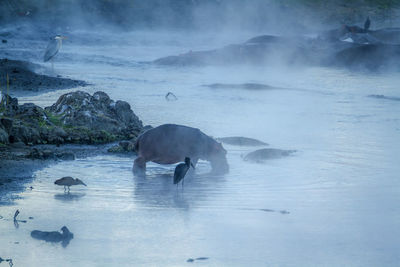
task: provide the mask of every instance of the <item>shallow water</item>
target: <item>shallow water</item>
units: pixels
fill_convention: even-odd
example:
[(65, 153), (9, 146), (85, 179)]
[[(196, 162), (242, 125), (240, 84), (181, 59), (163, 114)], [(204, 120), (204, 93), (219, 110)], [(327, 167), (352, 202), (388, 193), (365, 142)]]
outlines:
[[(21, 193), (12, 205), (0, 208), (0, 257), (13, 259), (15, 266), (83, 266), (87, 265), (104, 266), (160, 265), (183, 266), (188, 258), (209, 257), (193, 263), (214, 266), (339, 266), (399, 266), (400, 241), (400, 189), (398, 155), (400, 148), (400, 102), (367, 97), (372, 94), (399, 97), (398, 85), (400, 81), (399, 73), (377, 74), (355, 73), (337, 69), (272, 66), (256, 67), (247, 66), (184, 68), (153, 66), (142, 62), (168, 55), (221, 46), (224, 41), (208, 38), (189, 39), (183, 34), (131, 33), (120, 38), (104, 34), (88, 38), (85, 32), (72, 32), (69, 42), (65, 42), (55, 64), (57, 73), (90, 82), (90, 86), (81, 89), (92, 93), (99, 90), (107, 92), (112, 98), (128, 101), (137, 115), (147, 124), (177, 123), (197, 127), (214, 137), (233, 136), (253, 137), (269, 143), (271, 148), (296, 149), (296, 153), (291, 156), (258, 164), (242, 161), (242, 155), (255, 149), (227, 145), (230, 173), (223, 176), (210, 176), (208, 162), (200, 162), (195, 174), (186, 178), (183, 189), (172, 184), (174, 166), (148, 165), (147, 178), (134, 177), (131, 170), (134, 158), (111, 155), (93, 157), (55, 164), (35, 172), (33, 181), (26, 185), (34, 188)], [(65, 224), (75, 235), (67, 247), (31, 239), (30, 230), (58, 231)], [(206, 88), (204, 84), (221, 83), (232, 84), (249, 82), (271, 85), (279, 89), (260, 91), (252, 91)], [(71, 194), (64, 194), (63, 189), (53, 184), (54, 180), (67, 175), (82, 179), (89, 187), (71, 187)], [(23, 102), (32, 101), (42, 106), (50, 105), (63, 93), (72, 90), (64, 90), (19, 98)], [(13, 52), (21, 58), (27, 56), (39, 63), (38, 49), (46, 45), (40, 40), (30, 50), (15, 44)], [(28, 221), (15, 228), (11, 219), (16, 209), (21, 211), (19, 218)], [(164, 97), (169, 90), (178, 97), (178, 101), (166, 101)], [(83, 43), (85, 37), (95, 41)]]

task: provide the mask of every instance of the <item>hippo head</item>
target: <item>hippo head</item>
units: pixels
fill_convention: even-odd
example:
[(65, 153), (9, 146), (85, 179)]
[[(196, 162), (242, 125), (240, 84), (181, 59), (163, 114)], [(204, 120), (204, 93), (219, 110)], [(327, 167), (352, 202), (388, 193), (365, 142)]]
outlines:
[(208, 150), (208, 160), (210, 161), (212, 168), (213, 173), (222, 174), (227, 173), (229, 170), (229, 166), (227, 162), (226, 156), (227, 152), (223, 147), (221, 143), (219, 143), (214, 140), (211, 140), (213, 141), (209, 143)]

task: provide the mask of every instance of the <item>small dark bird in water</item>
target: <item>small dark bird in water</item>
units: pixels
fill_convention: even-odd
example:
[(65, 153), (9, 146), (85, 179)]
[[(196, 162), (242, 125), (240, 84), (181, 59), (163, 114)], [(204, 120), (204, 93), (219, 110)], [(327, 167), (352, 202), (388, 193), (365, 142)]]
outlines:
[(53, 243), (61, 242), (64, 247), (68, 245), (70, 240), (73, 239), (73, 235), (65, 225), (61, 229), (62, 233), (61, 233), (57, 231), (50, 231), (52, 232), (45, 231), (35, 230), (31, 232), (31, 237), (39, 240), (43, 240), (47, 242), (55, 242)]
[[(189, 157), (185, 157), (185, 163), (181, 163), (176, 166), (174, 173), (174, 179), (173, 183), (176, 184), (177, 184), (182, 180), (183, 180), (185, 176), (191, 165), (192, 166), (194, 170), (195, 168), (193, 164), (192, 164), (190, 159)], [(183, 185), (183, 181), (182, 182), (182, 187)]]
[(368, 16), (364, 24), (364, 31), (367, 32), (369, 30), (371, 22), (369, 16)]
[(179, 99), (171, 92), (168, 92), (165, 96), (165, 99), (168, 101), (175, 101)]
[(64, 186), (64, 191), (66, 191), (67, 186), (68, 188), (68, 193), (70, 190), (70, 186), (74, 185), (78, 185), (81, 184), (85, 186), (87, 186), (84, 182), (77, 178), (75, 179), (69, 176), (58, 179), (54, 183), (54, 184), (62, 186)]

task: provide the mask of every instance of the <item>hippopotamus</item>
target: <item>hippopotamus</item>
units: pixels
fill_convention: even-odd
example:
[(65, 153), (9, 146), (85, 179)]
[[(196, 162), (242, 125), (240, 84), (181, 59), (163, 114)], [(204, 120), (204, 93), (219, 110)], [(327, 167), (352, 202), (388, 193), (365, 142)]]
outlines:
[(218, 142), (198, 129), (186, 126), (173, 124), (165, 124), (149, 130), (140, 135), (137, 139), (134, 146), (138, 156), (134, 161), (133, 170), (135, 174), (144, 174), (146, 169), (146, 162), (151, 161), (160, 164), (172, 164), (184, 161), (188, 156), (195, 167), (199, 159), (206, 160), (210, 162), (213, 172), (221, 174), (229, 172), (229, 168), (226, 157), (227, 151), (223, 148), (222, 144)]

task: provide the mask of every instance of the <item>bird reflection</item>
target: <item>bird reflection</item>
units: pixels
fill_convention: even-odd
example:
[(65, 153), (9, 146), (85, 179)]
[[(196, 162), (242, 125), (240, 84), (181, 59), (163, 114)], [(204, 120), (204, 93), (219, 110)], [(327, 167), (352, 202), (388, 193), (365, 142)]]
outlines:
[(13, 220), (15, 228), (17, 228), (18, 230), (19, 226), (19, 222), (24, 223), (28, 222), (25, 220), (18, 220), (17, 217), (19, 214), (20, 213), (18, 209), (17, 209), (14, 215)]
[(199, 162), (196, 169), (199, 172), (189, 171), (185, 180), (185, 190), (177, 190), (176, 185), (173, 184), (174, 175), (172, 167), (168, 166), (164, 167), (156, 166), (149, 166), (147, 169), (147, 174), (144, 176), (138, 176), (133, 174), (134, 188), (134, 195), (135, 201), (147, 207), (169, 207), (187, 210), (199, 203), (203, 202), (207, 197), (212, 189), (218, 188), (218, 184), (224, 183), (225, 179), (223, 175), (214, 175), (210, 173), (200, 173), (209, 167), (207, 163)]
[(62, 193), (56, 194), (55, 193), (54, 198), (61, 201), (67, 201), (65, 202), (73, 201), (77, 201), (79, 200), (87, 194), (83, 193), (72, 193), (68, 192), (66, 193)]

